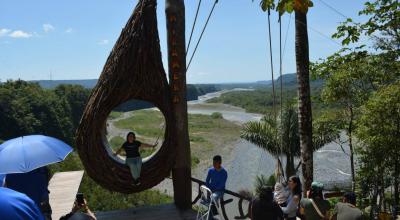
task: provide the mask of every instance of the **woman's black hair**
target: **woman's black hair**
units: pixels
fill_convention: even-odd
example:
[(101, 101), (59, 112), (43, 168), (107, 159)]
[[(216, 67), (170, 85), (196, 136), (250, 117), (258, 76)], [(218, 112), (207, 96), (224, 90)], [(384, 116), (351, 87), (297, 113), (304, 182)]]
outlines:
[(318, 197), (322, 199), (323, 199), (323, 191), (319, 189), (311, 189), (310, 192), (309, 197), (313, 199), (317, 198)]
[(302, 185), (299, 177), (297, 176), (292, 176), (288, 179), (294, 182), (295, 184), (296, 182), (296, 187), (292, 190), (292, 194), (295, 195), (301, 196), (300, 197), (301, 199), (302, 191)]
[(272, 202), (273, 200), (273, 190), (271, 186), (262, 186), (260, 192), (260, 196), (259, 194), (260, 200), (261, 200), (265, 202)]
[(128, 139), (130, 135), (133, 135), (134, 138), (136, 138), (136, 136), (134, 132), (129, 132), (126, 137), (126, 142), (130, 141)]

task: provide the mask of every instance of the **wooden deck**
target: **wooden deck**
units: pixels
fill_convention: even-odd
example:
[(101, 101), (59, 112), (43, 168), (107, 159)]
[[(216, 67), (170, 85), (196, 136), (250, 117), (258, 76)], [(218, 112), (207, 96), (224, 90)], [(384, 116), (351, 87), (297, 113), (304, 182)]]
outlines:
[(49, 189), (50, 193), (49, 198), (50, 200), (50, 204), (52, 208), (52, 219), (58, 219), (62, 216), (70, 212), (73, 206), (83, 175), (84, 171), (74, 171), (70, 172), (65, 172), (55, 173), (51, 179), (49, 185)]
[(149, 206), (145, 207), (135, 208), (124, 210), (104, 212), (96, 212), (95, 215), (98, 220), (196, 220), (196, 212), (192, 210), (187, 211), (183, 212), (178, 210), (173, 204), (166, 204), (168, 205), (153, 206)]

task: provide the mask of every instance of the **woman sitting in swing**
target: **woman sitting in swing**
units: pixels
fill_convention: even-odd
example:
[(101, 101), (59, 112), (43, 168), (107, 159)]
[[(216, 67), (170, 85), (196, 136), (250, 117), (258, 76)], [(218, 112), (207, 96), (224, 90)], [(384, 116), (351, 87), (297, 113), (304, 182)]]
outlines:
[(142, 163), (142, 159), (139, 152), (139, 147), (155, 148), (156, 145), (157, 147), (157, 142), (153, 145), (142, 143), (141, 142), (136, 140), (136, 136), (134, 132), (129, 132), (126, 137), (126, 141), (114, 154), (114, 156), (118, 155), (122, 150), (123, 149), (126, 153), (126, 164), (130, 169), (132, 177), (134, 181), (134, 185), (136, 186), (140, 185), (140, 175)]

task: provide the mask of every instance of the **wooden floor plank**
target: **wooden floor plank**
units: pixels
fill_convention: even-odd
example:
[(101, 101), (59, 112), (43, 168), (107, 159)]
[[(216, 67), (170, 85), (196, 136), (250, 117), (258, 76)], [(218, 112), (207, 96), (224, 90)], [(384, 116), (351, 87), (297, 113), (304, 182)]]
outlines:
[(156, 220), (192, 220), (196, 219), (196, 211), (190, 210), (184, 212), (180, 211), (172, 204), (166, 204), (168, 205), (152, 206), (142, 207), (123, 210), (104, 212), (96, 212), (95, 214), (98, 220)]
[(55, 173), (51, 179), (49, 183), (49, 189), (50, 193), (49, 197), (50, 201), (50, 204), (52, 208), (52, 219), (58, 219), (62, 216), (70, 212), (73, 206), (83, 175), (84, 171), (73, 171), (69, 172), (63, 172)]

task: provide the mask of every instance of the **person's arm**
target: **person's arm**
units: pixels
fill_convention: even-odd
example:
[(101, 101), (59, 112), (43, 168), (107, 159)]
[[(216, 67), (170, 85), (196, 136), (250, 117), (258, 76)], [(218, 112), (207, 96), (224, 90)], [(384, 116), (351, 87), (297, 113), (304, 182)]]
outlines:
[(210, 183), (211, 179), (210, 172), (211, 171), (209, 168), (206, 179), (205, 184), (208, 188), (210, 187)]
[(286, 214), (292, 213), (297, 211), (298, 206), (299, 202), (299, 198), (298, 196), (294, 196), (291, 201), (290, 201), (286, 207), (281, 207), (283, 213)]
[(82, 207), (87, 215), (92, 219), (90, 220), (97, 220), (97, 219), (92, 211), (90, 210), (86, 200), (85, 198), (84, 203), (83, 205), (82, 203)]
[(122, 150), (123, 146), (122, 146), (114, 153), (113, 154), (114, 156), (118, 155)]
[(156, 143), (152, 145), (145, 143), (141, 143), (140, 147), (149, 148), (155, 148), (157, 146), (158, 142), (158, 140)]

